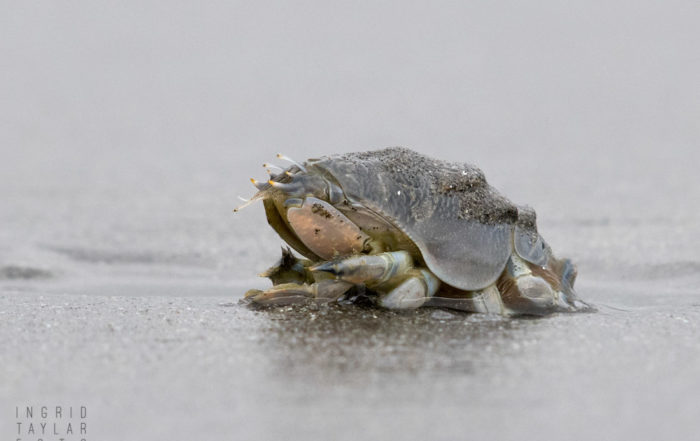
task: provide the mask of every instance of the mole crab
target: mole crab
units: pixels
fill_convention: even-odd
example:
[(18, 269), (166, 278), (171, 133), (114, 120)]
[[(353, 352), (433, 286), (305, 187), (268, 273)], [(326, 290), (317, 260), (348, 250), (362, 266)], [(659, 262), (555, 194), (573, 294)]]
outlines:
[(269, 223), (284, 241), (306, 259), (297, 258), (287, 249), (278, 263), (262, 274), (273, 282), (273, 286), (265, 291), (249, 290), (245, 301), (260, 305), (335, 301), (359, 290), (379, 306), (391, 309), (410, 309), (422, 306), (435, 306), (506, 315), (544, 315), (552, 312), (585, 310), (588, 306), (576, 298), (573, 286), (577, 273), (574, 264), (569, 259), (557, 259), (537, 231), (535, 211), (531, 207), (514, 205), (488, 184), (481, 170), (469, 164), (447, 162), (430, 158), (405, 148), (388, 148), (383, 150), (330, 156), (298, 163), (278, 154), (293, 164), (274, 173), (266, 163), (271, 178), (266, 182), (252, 181), (259, 191), (244, 206), (262, 199)]

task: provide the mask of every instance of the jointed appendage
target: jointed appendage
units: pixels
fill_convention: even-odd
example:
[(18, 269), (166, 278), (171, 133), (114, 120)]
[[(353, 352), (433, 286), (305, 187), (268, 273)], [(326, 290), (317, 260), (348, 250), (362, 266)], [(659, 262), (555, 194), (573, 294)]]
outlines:
[(337, 300), (350, 289), (353, 285), (346, 282), (334, 280), (325, 280), (308, 284), (286, 283), (275, 285), (271, 288), (265, 291), (257, 290), (250, 290), (245, 294), (245, 299), (259, 305), (287, 305), (313, 302), (320, 303), (327, 303)]
[(567, 296), (567, 284), (575, 275), (575, 268), (567, 261), (563, 261), (562, 273), (574, 272), (559, 283), (533, 269), (531, 265), (515, 255), (511, 256), (501, 277), (494, 283), (483, 289), (450, 297), (448, 286), (445, 296), (435, 296), (441, 284), (438, 278), (425, 268), (415, 268), (412, 256), (406, 251), (387, 252), (371, 255), (361, 254), (314, 264), (308, 260), (295, 258), (289, 249), (283, 249), (281, 258), (276, 265), (260, 274), (273, 282), (273, 287), (266, 290), (251, 290), (245, 295), (246, 300), (259, 305), (284, 305), (310, 303), (326, 303), (336, 301), (356, 286), (361, 286), (376, 294), (376, 305), (390, 309), (413, 309), (424, 305), (457, 309), (472, 312), (506, 315), (521, 314), (540, 315), (556, 311), (570, 310)]
[[(305, 273), (290, 271), (290, 268), (300, 268), (301, 261), (290, 259), (288, 255), (284, 255), (279, 264), (263, 274), (273, 279), (274, 286), (266, 291), (252, 290), (246, 294), (246, 298), (258, 304), (280, 304), (303, 303), (311, 301), (326, 302), (338, 299), (355, 285), (364, 285), (371, 291), (378, 294), (377, 303), (381, 306), (392, 309), (413, 309), (421, 306), (437, 291), (440, 281), (427, 270), (414, 268), (411, 256), (404, 251), (381, 253), (374, 255), (357, 255), (338, 260), (328, 261), (312, 266), (303, 266)], [(275, 283), (279, 278), (279, 274), (288, 274), (283, 283)], [(313, 282), (305, 283), (312, 278)], [(290, 283), (289, 279), (297, 279)]]

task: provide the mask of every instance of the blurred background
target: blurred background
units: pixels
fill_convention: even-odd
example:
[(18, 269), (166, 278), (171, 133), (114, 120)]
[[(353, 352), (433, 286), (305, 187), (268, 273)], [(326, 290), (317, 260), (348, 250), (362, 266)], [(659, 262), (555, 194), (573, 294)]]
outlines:
[[(700, 10), (695, 2), (466, 2), (205, 2), (144, 2), (19, 2), (7, 4), (0, 23), (2, 98), (0, 105), (1, 184), (3, 189), (1, 259), (7, 265), (24, 263), (72, 273), (68, 261), (44, 262), (43, 250), (73, 259), (195, 263), (233, 284), (252, 273), (253, 260), (277, 251), (275, 233), (260, 225), (263, 218), (259, 206), (234, 216), (230, 210), (253, 191), (247, 178), (265, 176), (261, 165), (280, 151), (298, 160), (326, 154), (402, 145), (444, 159), (474, 163), (484, 169), (491, 183), (516, 202), (537, 208), (542, 231), (556, 249), (597, 268), (631, 250), (657, 263), (668, 263), (668, 252), (687, 263), (695, 251), (681, 230), (696, 224), (700, 192), (695, 175), (700, 135), (700, 34), (696, 26)], [(657, 224), (665, 233), (632, 239), (623, 228), (605, 237), (596, 227), (614, 228), (642, 222)], [(674, 234), (681, 249), (666, 250), (663, 242)], [(584, 249), (597, 242), (590, 257)]]
[[(280, 152), (298, 160), (322, 155), (400, 145), (446, 160), (470, 162), (482, 168), (490, 182), (515, 202), (536, 208), (540, 230), (557, 254), (573, 258), (579, 265), (579, 295), (603, 307), (640, 311), (662, 307), (681, 313), (698, 310), (700, 283), (700, 187), (697, 175), (700, 134), (700, 4), (695, 1), (613, 1), (535, 1), (220, 2), (140, 1), (1, 2), (0, 29), (0, 290), (12, 328), (5, 328), (5, 339), (31, 334), (11, 307), (39, 294), (49, 304), (64, 295), (181, 298), (216, 296), (236, 302), (247, 289), (266, 285), (254, 276), (278, 257), (280, 240), (265, 222), (262, 207), (254, 206), (234, 215), (231, 210), (254, 191), (248, 178), (266, 176), (262, 166)], [(39, 366), (27, 369), (28, 356), (5, 366), (7, 395), (25, 401), (40, 386), (49, 391), (60, 382)], [(642, 336), (660, 347), (683, 341), (675, 350), (687, 366), (700, 366), (695, 327), (682, 337)], [(581, 321), (581, 332), (591, 334), (590, 358), (608, 338), (605, 314)], [(133, 379), (138, 367), (115, 379), (106, 390), (112, 394)], [(387, 369), (367, 361), (369, 370), (401, 372), (401, 359)], [(598, 383), (603, 402), (614, 381)], [(680, 438), (689, 434), (687, 424), (672, 424)], [(85, 357), (77, 370), (90, 373), (93, 360)], [(170, 421), (179, 410), (174, 404), (170, 412), (153, 418)], [(57, 364), (68, 372), (74, 360), (65, 358)], [(635, 367), (645, 359), (639, 354), (626, 361)], [(533, 368), (544, 360), (535, 357), (522, 362)], [(20, 349), (10, 347), (4, 355), (13, 360)], [(569, 325), (563, 324), (542, 332), (556, 334)], [(190, 413), (200, 435), (203, 421)], [(681, 379), (677, 389), (689, 392), (688, 382)], [(217, 391), (208, 391), (209, 403), (216, 403)], [(331, 409), (348, 401), (342, 393)], [(214, 421), (210, 434), (224, 432)], [(443, 371), (446, 391), (452, 374)], [(244, 422), (249, 415), (243, 410), (236, 414)], [(252, 401), (260, 390), (243, 395)], [(654, 378), (667, 378), (665, 367)], [(617, 337), (630, 333), (623, 325)], [(504, 402), (512, 392), (501, 390)]]

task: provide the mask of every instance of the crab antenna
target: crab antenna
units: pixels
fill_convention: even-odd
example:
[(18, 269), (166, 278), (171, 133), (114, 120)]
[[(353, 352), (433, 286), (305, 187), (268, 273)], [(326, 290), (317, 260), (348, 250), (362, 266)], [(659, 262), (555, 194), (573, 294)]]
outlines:
[(261, 191), (267, 188), (267, 184), (256, 180), (257, 179), (251, 178), (250, 179), (251, 181), (256, 188)]
[(255, 202), (262, 197), (260, 193), (259, 193), (252, 197), (251, 199), (247, 200), (244, 199), (239, 196), (240, 199), (245, 201), (243, 204), (233, 209), (234, 214), (235, 213), (244, 208), (250, 205)]
[[(274, 179), (278, 177), (279, 175), (279, 173), (273, 173), (271, 169), (269, 168), (267, 168), (265, 169), (268, 174), (270, 179)], [(278, 166), (277, 168), (279, 168)], [(281, 171), (281, 168), (280, 169)]]
[(278, 165), (268, 163), (264, 163), (263, 166), (264, 168), (269, 169), (273, 169), (281, 171), (283, 170), (282, 167), (276, 166)]
[(249, 199), (247, 199), (239, 195), (238, 194), (237, 198), (242, 201), (245, 202), (249, 202)]
[(307, 171), (305, 167), (296, 161), (288, 157), (278, 153), (277, 158), (288, 161), (289, 162), (295, 165), (302, 171), (306, 173)]
[(274, 188), (282, 191), (290, 195), (294, 195), (296, 193), (302, 188), (301, 185), (292, 183), (282, 183), (270, 180), (269, 179), (268, 184)]

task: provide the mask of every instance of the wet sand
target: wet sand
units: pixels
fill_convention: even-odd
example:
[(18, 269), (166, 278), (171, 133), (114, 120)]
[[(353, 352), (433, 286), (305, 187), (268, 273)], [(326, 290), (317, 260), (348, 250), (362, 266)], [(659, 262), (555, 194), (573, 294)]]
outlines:
[(74, 403), (89, 408), (90, 436), (99, 439), (179, 439), (229, 437), (248, 439), (309, 438), (358, 439), (400, 437), (404, 439), (521, 438), (535, 436), (545, 439), (693, 439), (697, 428), (700, 354), (699, 330), (700, 306), (696, 296), (691, 304), (640, 307), (624, 310), (606, 307), (593, 314), (559, 315), (542, 319), (513, 319), (426, 309), (403, 314), (349, 306), (252, 311), (228, 297), (165, 297), (13, 294), (2, 295), (0, 334), (5, 337), (2, 349), (3, 369), (2, 396), (17, 404)]

